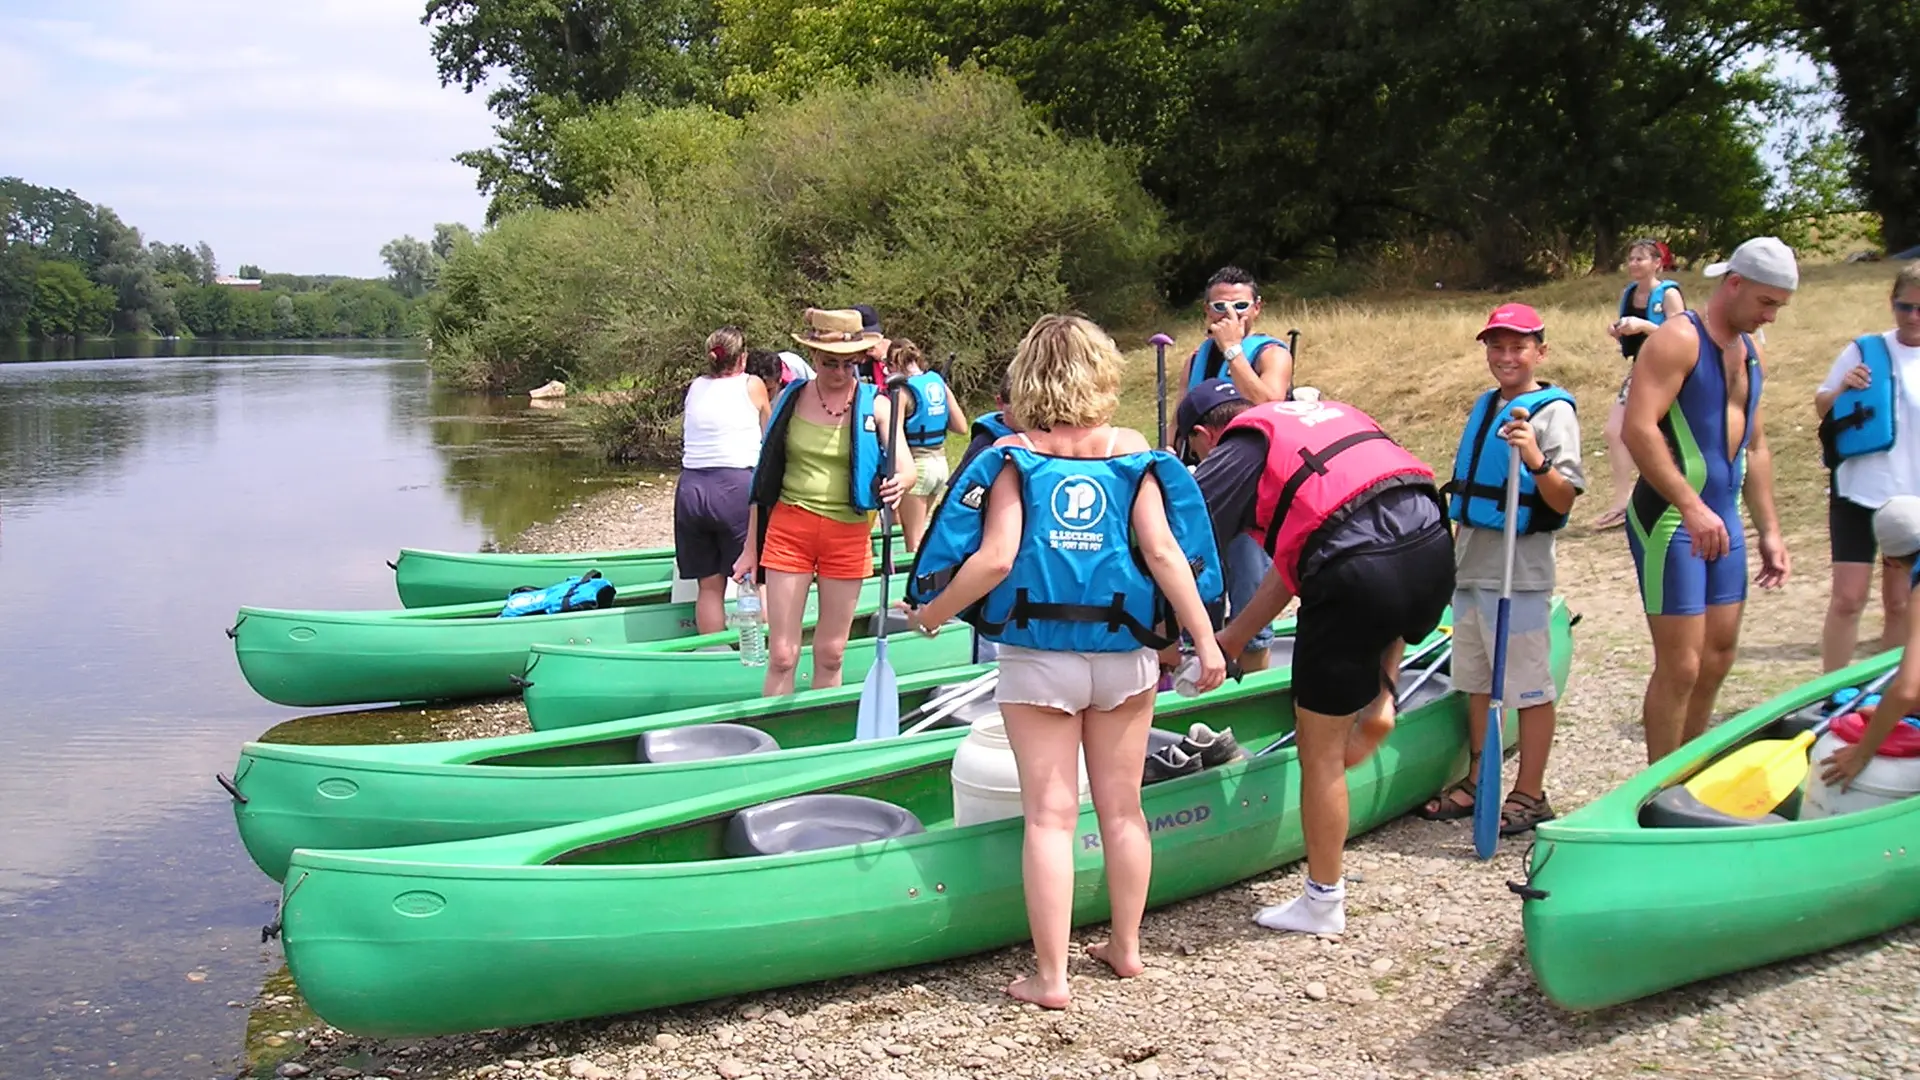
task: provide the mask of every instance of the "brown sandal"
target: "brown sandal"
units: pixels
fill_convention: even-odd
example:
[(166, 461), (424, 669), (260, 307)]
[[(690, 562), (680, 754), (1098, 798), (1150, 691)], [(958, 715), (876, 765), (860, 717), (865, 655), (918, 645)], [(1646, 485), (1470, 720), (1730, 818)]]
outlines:
[[(1437, 796), (1414, 812), (1424, 820), (1437, 821), (1454, 820), (1471, 816), (1475, 807), (1472, 787), (1465, 780), (1444, 790)], [(1458, 793), (1468, 795), (1468, 801), (1463, 804), (1452, 796)]]
[(1500, 835), (1507, 836), (1532, 830), (1539, 823), (1552, 820), (1557, 816), (1546, 799), (1530, 796), (1516, 790), (1508, 795), (1502, 806)]

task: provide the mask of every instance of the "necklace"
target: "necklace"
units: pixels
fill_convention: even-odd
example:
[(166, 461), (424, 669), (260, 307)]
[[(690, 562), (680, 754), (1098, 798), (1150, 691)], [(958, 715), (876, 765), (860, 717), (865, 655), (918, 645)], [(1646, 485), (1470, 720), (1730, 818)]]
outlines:
[(828, 405), (817, 379), (814, 383), (816, 390), (816, 397), (821, 407), (830, 417), (837, 418), (845, 416), (852, 404), (854, 395), (849, 393), (846, 402), (837, 410)]

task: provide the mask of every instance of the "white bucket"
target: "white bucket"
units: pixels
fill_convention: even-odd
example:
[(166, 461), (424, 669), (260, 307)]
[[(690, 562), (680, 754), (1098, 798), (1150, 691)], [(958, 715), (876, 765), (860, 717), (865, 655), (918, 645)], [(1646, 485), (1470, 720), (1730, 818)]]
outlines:
[[(698, 580), (680, 577), (676, 566), (675, 575), (671, 582), (669, 603), (687, 603), (695, 601), (698, 595)], [(730, 577), (726, 583), (724, 595), (725, 599), (730, 601), (738, 597), (739, 583)]]
[[(1017, 765), (1001, 719), (996, 717), (977, 720), (955, 753), (952, 770), (955, 827), (1020, 816), (1022, 812)], [(1091, 798), (1083, 750), (1078, 761), (1080, 802)]]
[(1861, 771), (1845, 792), (1830, 788), (1821, 780), (1821, 760), (1850, 744), (1829, 730), (1812, 748), (1799, 819), (1808, 820), (1861, 811), (1920, 795), (1920, 758), (1899, 758), (1876, 755)]

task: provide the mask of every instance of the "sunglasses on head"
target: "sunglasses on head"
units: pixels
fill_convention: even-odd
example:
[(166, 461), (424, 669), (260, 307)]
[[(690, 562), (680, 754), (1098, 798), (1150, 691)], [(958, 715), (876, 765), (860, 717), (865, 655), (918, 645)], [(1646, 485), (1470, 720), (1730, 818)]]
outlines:
[(1243, 313), (1250, 309), (1254, 302), (1253, 300), (1244, 300), (1221, 301), (1209, 301), (1207, 307), (1214, 313), (1225, 314), (1230, 311), (1236, 314)]
[(1898, 313), (1905, 315), (1910, 315), (1920, 311), (1920, 302), (1894, 301), (1893, 306)]

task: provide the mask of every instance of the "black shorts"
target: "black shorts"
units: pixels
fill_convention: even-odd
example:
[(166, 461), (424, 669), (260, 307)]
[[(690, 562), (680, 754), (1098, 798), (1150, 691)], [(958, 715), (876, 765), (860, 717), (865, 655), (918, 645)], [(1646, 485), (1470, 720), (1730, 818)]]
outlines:
[(1357, 713), (1392, 685), (1381, 665), (1386, 651), (1395, 641), (1418, 642), (1434, 632), (1453, 597), (1456, 561), (1450, 529), (1444, 520), (1392, 543), (1354, 549), (1337, 556), (1302, 581), (1292, 668), (1292, 696), (1299, 708), (1324, 715), (1345, 716)]
[(745, 548), (750, 502), (751, 469), (724, 468), (684, 469), (676, 482), (673, 524), (676, 565), (680, 577), (693, 580), (729, 574)]
[(1828, 514), (1832, 563), (1874, 563), (1877, 551), (1877, 542), (1873, 527), (1874, 511), (1844, 498), (1830, 490)]

